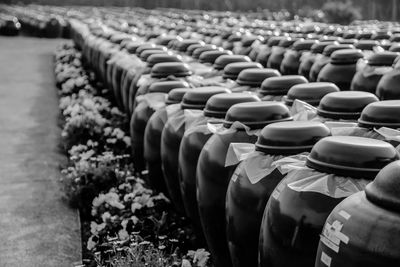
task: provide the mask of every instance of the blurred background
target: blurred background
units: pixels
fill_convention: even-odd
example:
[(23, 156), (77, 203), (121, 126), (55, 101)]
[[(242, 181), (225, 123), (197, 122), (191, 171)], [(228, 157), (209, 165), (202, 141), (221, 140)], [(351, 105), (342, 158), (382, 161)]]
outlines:
[(400, 5), (399, 0), (354, 0), (350, 1), (344, 0), (340, 1), (336, 0), (331, 1), (321, 0), (211, 0), (116, 0), (0, 0), (0, 3), (13, 4), (31, 4), (54, 5), (79, 5), (102, 6), (134, 6), (146, 8), (173, 8), (234, 11), (259, 11), (272, 12), (281, 10), (285, 10), (291, 14), (296, 14), (316, 20), (322, 20), (322, 16), (331, 22), (344, 22), (342, 21), (335, 21), (335, 16), (348, 17), (350, 21), (356, 19), (363, 19), (367, 20), (372, 19), (387, 20), (391, 20), (395, 21), (399, 19), (400, 9)]

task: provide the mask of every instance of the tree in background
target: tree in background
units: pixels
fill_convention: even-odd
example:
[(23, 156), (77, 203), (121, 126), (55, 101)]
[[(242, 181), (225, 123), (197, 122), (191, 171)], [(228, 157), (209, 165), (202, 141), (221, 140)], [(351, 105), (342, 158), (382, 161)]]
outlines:
[(322, 10), (324, 12), (325, 20), (330, 23), (348, 24), (355, 20), (358, 20), (362, 18), (360, 10), (356, 7), (355, 7), (351, 1), (345, 1), (347, 2), (339, 1), (329, 1), (323, 5)]

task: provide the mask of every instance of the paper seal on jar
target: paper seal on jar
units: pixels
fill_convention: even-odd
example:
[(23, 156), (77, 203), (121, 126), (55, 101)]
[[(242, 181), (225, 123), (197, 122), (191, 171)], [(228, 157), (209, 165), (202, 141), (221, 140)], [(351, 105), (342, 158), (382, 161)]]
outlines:
[(292, 115), (294, 121), (306, 121), (319, 120), (319, 116), (317, 114), (317, 108), (303, 101), (296, 99), (295, 99), (291, 107), (290, 111)]

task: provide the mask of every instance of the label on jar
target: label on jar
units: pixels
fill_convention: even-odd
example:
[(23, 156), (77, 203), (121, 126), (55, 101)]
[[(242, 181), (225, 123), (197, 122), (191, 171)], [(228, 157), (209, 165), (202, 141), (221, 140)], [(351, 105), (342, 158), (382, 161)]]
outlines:
[(351, 216), (350, 214), (343, 210), (340, 210), (338, 214), (341, 215), (344, 219), (348, 220)]
[(332, 224), (326, 223), (321, 237), (321, 241), (327, 246), (337, 253), (338, 253), (339, 249), (340, 242), (342, 242), (348, 245), (349, 239), (350, 238), (341, 232), (343, 225), (344, 224), (337, 220), (335, 220)]
[(243, 164), (240, 164), (236, 169), (231, 178), (232, 181), (235, 182), (236, 182), (241, 171), (243, 167), (242, 168)]
[(321, 262), (323, 262), (326, 266), (330, 267), (332, 259), (332, 258), (322, 251), (321, 258)]

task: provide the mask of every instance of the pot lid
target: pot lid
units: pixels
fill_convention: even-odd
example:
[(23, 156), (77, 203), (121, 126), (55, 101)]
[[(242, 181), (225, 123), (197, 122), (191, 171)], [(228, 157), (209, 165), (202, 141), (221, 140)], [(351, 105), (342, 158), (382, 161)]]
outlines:
[(176, 104), (181, 102), (184, 95), (190, 90), (192, 90), (192, 88), (176, 88), (169, 91), (168, 96), (166, 102), (167, 105)]
[(367, 185), (365, 189), (365, 193), (368, 200), (380, 207), (398, 212), (400, 211), (400, 161), (396, 161), (389, 164), (382, 169), (377, 175), (373, 182)]
[(141, 53), (146, 50), (162, 50), (166, 51), (167, 49), (166, 47), (159, 45), (152, 44), (147, 43), (143, 44), (138, 47), (137, 48), (135, 52), (139, 57)]
[(163, 50), (155, 50), (149, 49), (151, 50), (145, 50), (141, 52), (139, 57), (142, 61), (146, 62), (149, 56), (157, 54), (168, 54), (168, 52)]
[(357, 43), (359, 41), (356, 39), (342, 39), (338, 41), (340, 45), (341, 44), (344, 44), (353, 45)]
[(336, 42), (332, 41), (323, 41), (313, 44), (310, 51), (313, 53), (317, 53), (321, 54), (325, 48), (326, 47), (329, 45), (340, 45)]
[(349, 136), (331, 136), (322, 139), (316, 143), (307, 159), (306, 165), (309, 167), (321, 172), (347, 177), (370, 179), (373, 180), (381, 169), (391, 162), (399, 159), (399, 155), (395, 148), (387, 142), (369, 138)]
[(307, 83), (299, 84), (292, 86), (289, 90), (287, 94), (283, 99), (288, 106), (292, 106), (295, 99), (303, 101), (309, 104), (314, 106), (318, 106), (321, 100), (326, 94), (341, 91), (334, 83), (326, 82), (313, 82), (311, 83)]
[(278, 46), (285, 48), (287, 48), (293, 45), (298, 39), (299, 38), (295, 38), (287, 37), (283, 39), (279, 42)]
[(293, 50), (298, 51), (309, 51), (313, 45), (317, 43), (317, 41), (315, 40), (301, 40), (303, 39), (296, 41), (293, 45)]
[(273, 37), (269, 38), (267, 44), (269, 47), (276, 46), (280, 43), (280, 41), (288, 37), (282, 36), (271, 36)]
[(358, 121), (360, 127), (373, 128), (377, 128), (384, 127), (393, 128), (397, 129), (400, 128), (400, 100), (387, 100), (385, 101), (374, 102), (368, 105), (364, 108)]
[(345, 49), (351, 49), (355, 47), (352, 45), (342, 44), (336, 45), (338, 44), (331, 44), (333, 45), (328, 45), (323, 51), (323, 55), (330, 57), (332, 53), (338, 50)]
[(390, 42), (395, 43), (396, 41), (396, 43), (400, 42), (400, 34), (398, 33), (394, 34), (393, 34), (390, 39)]
[(238, 33), (234, 33), (229, 36), (227, 40), (227, 41), (233, 43), (231, 42), (236, 42), (241, 41), (242, 37), (242, 35), (241, 34), (237, 32)]
[(186, 52), (187, 49), (190, 45), (195, 44), (203, 44), (204, 46), (204, 42), (198, 40), (190, 39), (186, 39), (179, 41), (177, 44), (177, 50), (181, 52)]
[(395, 43), (391, 44), (391, 45), (389, 49), (389, 51), (394, 52), (400, 52), (400, 43)]
[(260, 87), (263, 81), (268, 78), (281, 76), (281, 75), (278, 70), (267, 68), (260, 69), (258, 68), (252, 68), (250, 69), (246, 69), (240, 72), (236, 81), (239, 85), (246, 86), (256, 87)]
[(200, 55), (204, 52), (210, 51), (214, 51), (218, 49), (217, 46), (213, 45), (205, 45), (205, 46), (198, 48), (193, 51), (192, 56), (195, 59), (199, 59)]
[(236, 120), (251, 128), (252, 129), (260, 129), (269, 124), (275, 122), (292, 120), (289, 110), (287, 106), (280, 102), (266, 101), (261, 102), (243, 103), (233, 105), (228, 111), (225, 117), (224, 124), (224, 128), (229, 128)]
[(394, 61), (400, 54), (395, 52), (385, 51), (383, 52), (381, 52), (375, 53), (368, 58), (368, 64), (372, 66), (392, 66), (394, 62)]
[(367, 92), (357, 91), (341, 91), (327, 94), (321, 100), (319, 105), (317, 109), (317, 114), (323, 117), (330, 118), (336, 120), (344, 119), (345, 120), (356, 120), (360, 117), (362, 110), (369, 104), (378, 101), (378, 98), (373, 94)]
[(357, 49), (366, 50), (373, 50), (374, 47), (379, 46), (379, 42), (375, 40), (360, 40), (355, 44), (355, 48)]
[(364, 55), (361, 50), (355, 49), (341, 49), (343, 50), (338, 50), (332, 53), (330, 57), (332, 63), (336, 64), (337, 63), (344, 64), (342, 63), (352, 64), (356, 63), (358, 60), (364, 57)]
[(223, 74), (223, 78), (225, 79), (229, 79), (236, 80), (240, 72), (243, 70), (251, 68), (255, 68), (262, 69), (263, 67), (260, 63), (252, 62), (234, 62), (236, 63), (231, 63), (225, 66)]
[(372, 35), (372, 32), (360, 32), (356, 35), (356, 39), (363, 40), (365, 39), (366, 40), (370, 39)]
[(378, 30), (380, 31), (376, 31), (371, 37), (371, 39), (376, 40), (381, 40), (390, 39), (391, 35), (391, 33), (385, 30)]
[(346, 31), (348, 32), (344, 32), (343, 37), (345, 39), (354, 39), (356, 36), (356, 32), (352, 31)]
[(199, 58), (200, 63), (207, 63), (214, 64), (217, 58), (223, 55), (232, 55), (232, 52), (227, 50), (219, 51), (220, 50), (212, 51), (206, 51), (201, 54)]
[(214, 69), (218, 70), (222, 70), (226, 67), (225, 66), (231, 63), (240, 62), (251, 62), (251, 60), (249, 57), (241, 55), (222, 55), (216, 59), (214, 65), (213, 64)]
[(242, 37), (241, 42), (243, 47), (250, 47), (254, 42), (255, 41), (259, 38), (258, 37), (253, 35), (246, 35)]
[(152, 68), (155, 64), (159, 63), (168, 62), (182, 62), (182, 57), (178, 55), (166, 54), (152, 54), (154, 55), (150, 55), (147, 59), (147, 63), (148, 67)]
[(196, 51), (196, 49), (204, 46), (204, 44), (195, 43), (197, 44), (193, 44), (188, 47), (186, 51), (186, 52), (190, 57), (193, 53), (195, 49)]
[(224, 93), (220, 94), (214, 95), (207, 101), (204, 111), (204, 115), (208, 117), (221, 118), (225, 118), (227, 112), (230, 107), (235, 104), (247, 102), (254, 102), (261, 101), (255, 94), (247, 93)]
[(263, 81), (261, 87), (260, 94), (264, 95), (286, 95), (290, 88), (295, 85), (297, 84), (301, 84), (308, 83), (308, 81), (304, 76), (298, 75), (284, 75), (286, 76), (268, 78)]
[(187, 82), (183, 81), (162, 81), (160, 82), (156, 82), (152, 83), (149, 87), (149, 93), (161, 92), (162, 93), (167, 93), (173, 89), (176, 88), (188, 88), (189, 86), (189, 84)]
[(158, 38), (156, 43), (159, 45), (167, 46), (172, 40), (177, 40), (178, 38), (177, 36), (173, 36), (163, 35), (165, 36), (161, 36)]
[(127, 44), (126, 45), (125, 47), (128, 52), (128, 53), (133, 54), (135, 54), (138, 47), (140, 47), (142, 44), (141, 43), (131, 42)]
[(260, 151), (267, 154), (278, 155), (291, 155), (310, 151), (317, 141), (325, 137), (330, 136), (330, 130), (326, 125), (320, 122), (304, 121), (290, 121), (286, 122), (281, 122), (269, 124), (263, 128), (256, 144), (256, 150)]
[(156, 78), (165, 78), (171, 75), (177, 77), (185, 77), (191, 75), (191, 72), (188, 65), (184, 63), (178, 62), (165, 62), (163, 63), (158, 63), (153, 66), (151, 70), (151, 77)]
[(210, 86), (208, 87), (200, 87), (192, 89), (185, 94), (182, 99), (181, 106), (182, 109), (200, 109), (200, 110), (204, 109), (209, 98), (214, 95), (224, 93), (230, 93), (230, 90), (226, 88), (217, 86)]

